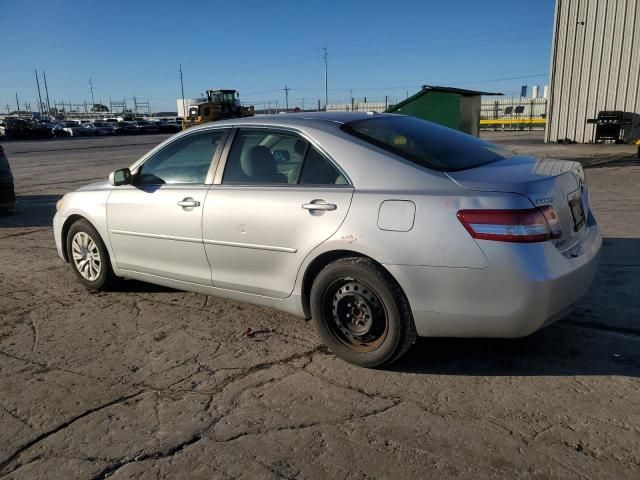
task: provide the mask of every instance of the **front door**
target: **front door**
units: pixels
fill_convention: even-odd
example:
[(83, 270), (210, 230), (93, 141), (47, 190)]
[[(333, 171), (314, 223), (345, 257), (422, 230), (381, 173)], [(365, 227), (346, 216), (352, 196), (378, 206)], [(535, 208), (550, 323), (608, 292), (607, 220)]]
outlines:
[(186, 135), (177, 139), (145, 161), (133, 175), (134, 185), (116, 187), (109, 196), (107, 208), (107, 219), (110, 239), (118, 269), (154, 275), (198, 284), (211, 285), (210, 266), (207, 259), (202, 239), (202, 214), (211, 178), (210, 169), (213, 158), (223, 139), (225, 131), (218, 129)]
[(292, 292), (298, 271), (305, 257), (316, 247), (335, 233), (345, 217), (351, 202), (353, 191), (345, 176), (309, 142), (293, 132), (272, 129), (246, 128), (237, 132), (227, 159), (221, 184), (212, 186), (205, 205), (203, 220), (203, 239), (208, 258), (211, 262), (213, 283), (216, 287), (285, 299)]

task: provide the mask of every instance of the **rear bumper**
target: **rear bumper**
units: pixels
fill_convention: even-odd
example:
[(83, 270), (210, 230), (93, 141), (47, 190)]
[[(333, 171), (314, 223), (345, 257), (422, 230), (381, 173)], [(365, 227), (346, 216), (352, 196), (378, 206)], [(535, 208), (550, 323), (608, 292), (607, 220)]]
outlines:
[(384, 265), (398, 281), (408, 297), (412, 310), (418, 334), (422, 336), (475, 337), (499, 337), (512, 338), (526, 336), (568, 314), (588, 291), (596, 274), (602, 241), (597, 224), (590, 214), (586, 234), (581, 244), (573, 249), (570, 255), (564, 256), (549, 242), (521, 244), (485, 241), (478, 242), (489, 259), (490, 265), (482, 269)]

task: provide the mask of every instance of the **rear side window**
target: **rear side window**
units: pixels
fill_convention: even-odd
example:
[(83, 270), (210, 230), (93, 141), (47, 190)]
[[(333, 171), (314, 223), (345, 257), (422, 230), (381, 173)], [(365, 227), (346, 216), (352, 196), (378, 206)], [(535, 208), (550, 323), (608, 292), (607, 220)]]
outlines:
[(348, 184), (346, 178), (338, 171), (334, 165), (306, 140), (294, 133), (280, 130), (258, 129), (241, 129), (235, 138), (227, 160), (222, 183), (227, 184), (265, 184), (344, 185)]
[(510, 157), (509, 153), (494, 145), (467, 134), (410, 116), (394, 115), (385, 115), (351, 122), (342, 126), (343, 130), (368, 142), (405, 158), (419, 165), (432, 169), (443, 171), (455, 171), (473, 168)]

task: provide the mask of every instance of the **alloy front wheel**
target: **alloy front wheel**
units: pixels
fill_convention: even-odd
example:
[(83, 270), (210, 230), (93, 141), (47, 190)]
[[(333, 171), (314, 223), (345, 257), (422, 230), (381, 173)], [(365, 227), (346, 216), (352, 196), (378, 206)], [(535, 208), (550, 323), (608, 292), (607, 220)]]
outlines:
[(80, 219), (71, 225), (66, 238), (66, 253), (73, 270), (80, 282), (91, 290), (99, 290), (108, 289), (114, 282), (116, 278), (111, 267), (108, 252), (97, 230), (86, 219)]
[(74, 235), (71, 243), (72, 249), (72, 258), (78, 272), (88, 281), (94, 281), (100, 276), (102, 262), (98, 248), (95, 242), (87, 233), (80, 231)]

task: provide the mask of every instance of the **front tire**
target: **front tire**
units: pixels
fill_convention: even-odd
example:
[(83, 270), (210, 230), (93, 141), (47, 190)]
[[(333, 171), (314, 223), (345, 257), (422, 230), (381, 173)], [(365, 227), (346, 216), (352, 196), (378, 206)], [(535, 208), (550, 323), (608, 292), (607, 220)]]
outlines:
[(314, 281), (311, 292), (311, 312), (317, 331), (327, 346), (339, 357), (348, 362), (365, 367), (378, 367), (389, 364), (401, 357), (415, 341), (416, 332), (408, 301), (398, 284), (389, 274), (369, 258), (351, 257), (336, 260), (325, 267), (318, 275)]
[(87, 220), (78, 220), (70, 227), (66, 241), (66, 248), (69, 261), (76, 276), (87, 289), (94, 291), (107, 289), (114, 284), (116, 278), (113, 272), (107, 250), (100, 236), (93, 226)]

